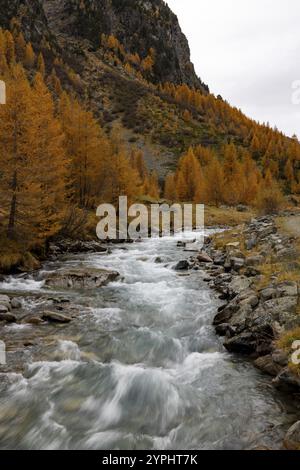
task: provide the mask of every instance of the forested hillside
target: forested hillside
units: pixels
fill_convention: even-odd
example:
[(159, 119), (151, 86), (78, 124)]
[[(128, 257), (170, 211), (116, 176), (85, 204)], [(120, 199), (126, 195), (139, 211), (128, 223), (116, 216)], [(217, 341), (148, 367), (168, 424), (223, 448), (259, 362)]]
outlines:
[(187, 40), (181, 31), (176, 17), (162, 1), (110, 0), (99, 2), (94, 0), (36, 1), (25, 0), (8, 2), (0, 17), (0, 78), (7, 83), (7, 105), (0, 108), (1, 210), (1, 236), (16, 244), (21, 239), (25, 247), (40, 246), (51, 237), (61, 234), (75, 236), (82, 231), (82, 226), (94, 228), (94, 220), (90, 215), (101, 201), (115, 202), (120, 194), (127, 194), (132, 200), (144, 198), (202, 202), (231, 205), (242, 204), (273, 207), (279, 205), (284, 194), (300, 193), (300, 146), (296, 137), (291, 139), (267, 125), (262, 125), (248, 118), (239, 110), (230, 106), (221, 96), (214, 96), (196, 75), (192, 64)]

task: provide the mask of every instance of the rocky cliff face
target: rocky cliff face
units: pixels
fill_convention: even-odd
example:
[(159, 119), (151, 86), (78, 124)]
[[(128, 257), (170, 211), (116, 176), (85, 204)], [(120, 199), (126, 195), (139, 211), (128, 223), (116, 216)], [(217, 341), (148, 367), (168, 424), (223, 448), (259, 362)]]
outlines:
[(112, 35), (116, 36), (129, 53), (137, 53), (143, 58), (147, 56), (151, 47), (156, 51), (156, 62), (153, 75), (153, 82), (161, 82), (186, 83), (197, 88), (207, 88), (196, 75), (193, 65), (190, 60), (190, 52), (188, 42), (181, 29), (177, 18), (163, 0), (19, 0), (1, 0), (0, 26), (7, 27), (13, 17), (17, 18), (27, 39), (37, 45), (43, 37), (52, 45), (56, 42), (56, 38), (62, 36), (88, 40), (93, 48), (99, 47), (101, 34)]
[(190, 51), (187, 39), (182, 32), (177, 18), (163, 0), (66, 0), (66, 7), (70, 15), (74, 14), (74, 22), (70, 27), (73, 34), (80, 35), (88, 39), (94, 44), (99, 44), (99, 37), (100, 33), (111, 34), (117, 37), (127, 50), (133, 53), (137, 52), (141, 57), (145, 57), (152, 47), (156, 52), (155, 77), (157, 81), (168, 81), (176, 83), (187, 83), (198, 88), (204, 86), (195, 73), (194, 67), (190, 60)]
[(38, 0), (1, 0), (0, 19), (0, 27), (9, 28), (12, 19), (16, 18), (27, 40), (30, 40), (36, 44), (43, 38), (49, 41), (54, 41), (54, 37), (52, 36), (48, 26), (42, 3)]

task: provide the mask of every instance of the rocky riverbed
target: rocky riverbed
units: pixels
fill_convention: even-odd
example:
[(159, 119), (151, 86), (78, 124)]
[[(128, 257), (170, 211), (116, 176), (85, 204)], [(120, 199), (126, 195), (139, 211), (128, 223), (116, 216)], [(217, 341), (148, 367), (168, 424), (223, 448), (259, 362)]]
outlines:
[[(295, 280), (282, 280), (291, 273), (299, 270), (298, 259), (299, 255), (295, 243), (295, 237), (279, 233), (274, 217), (261, 217), (230, 232), (229, 237), (226, 232), (218, 238), (208, 237), (205, 243), (205, 249), (193, 257), (178, 264), (176, 269), (200, 269), (206, 272), (205, 280), (212, 289), (218, 292), (222, 303), (213, 322), (217, 334), (224, 338), (224, 346), (229, 352), (249, 357), (254, 361), (255, 366), (273, 378), (272, 385), (278, 389), (300, 397), (300, 376), (289, 366), (290, 358), (287, 350), (278, 347), (278, 339), (287, 332), (297, 329), (300, 325), (299, 300), (299, 282)], [(290, 430), (285, 440), (286, 447), (290, 449), (300, 449), (300, 420)], [(268, 277), (264, 274), (262, 269), (268, 263), (273, 270)], [(223, 237), (222, 247), (216, 245)], [(284, 272), (287, 265), (290, 272)]]
[[(255, 340), (243, 341), (241, 349), (227, 347), (227, 343), (247, 333), (248, 315), (262, 307), (262, 295), (253, 288), (252, 283), (259, 275), (259, 264), (250, 264), (235, 240), (224, 250), (215, 248), (213, 240), (214, 231), (207, 231), (204, 251), (200, 249), (191, 232), (187, 241), (170, 238), (107, 246), (68, 241), (50, 246), (50, 260), (37, 272), (4, 278), (0, 285), (2, 315), (0, 335), (7, 347), (7, 365), (0, 366), (0, 444), (0, 448), (97, 449), (177, 449), (218, 449), (281, 448), (284, 437), (286, 447), (293, 448), (297, 439), (298, 402), (295, 397), (271, 388), (269, 379), (254, 368), (245, 355), (255, 358), (266, 357), (283, 361), (277, 350), (272, 350), (273, 339), (259, 339), (262, 330), (251, 330)], [(272, 250), (280, 243), (289, 246), (275, 231), (272, 220), (252, 221), (260, 233), (265, 230), (256, 246), (260, 248), (271, 237), (278, 237)], [(294, 284), (281, 283), (276, 288), (276, 301), (284, 298), (289, 306), (296, 296)], [(224, 316), (234, 302), (238, 305), (225, 320), (215, 325), (219, 334), (225, 335), (225, 345), (228, 351), (243, 352), (243, 358), (227, 352), (214, 330), (213, 323), (216, 314)], [(282, 327), (279, 314), (275, 327)], [(293, 314), (288, 310), (290, 322)]]

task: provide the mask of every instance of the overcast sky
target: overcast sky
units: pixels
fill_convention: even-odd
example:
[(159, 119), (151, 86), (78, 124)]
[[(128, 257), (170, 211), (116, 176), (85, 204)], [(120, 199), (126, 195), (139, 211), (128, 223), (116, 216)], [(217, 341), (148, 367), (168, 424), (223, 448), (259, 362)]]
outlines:
[(183, 30), (189, 40), (192, 58), (198, 74), (204, 82), (208, 84), (213, 93), (220, 94), (232, 104), (240, 108), (249, 116), (262, 122), (268, 122), (291, 136), (295, 132), (300, 138), (300, 98), (298, 106), (292, 103), (293, 82), (300, 79), (300, 0), (166, 0), (170, 7), (177, 15)]

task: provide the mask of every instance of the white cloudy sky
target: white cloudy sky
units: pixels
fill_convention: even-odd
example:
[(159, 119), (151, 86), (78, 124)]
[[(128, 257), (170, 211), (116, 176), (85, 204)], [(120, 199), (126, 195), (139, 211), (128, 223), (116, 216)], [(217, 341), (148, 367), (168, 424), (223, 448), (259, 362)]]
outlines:
[(268, 122), (291, 136), (295, 132), (300, 138), (300, 105), (292, 104), (292, 83), (300, 78), (300, 0), (166, 0), (170, 7), (177, 15), (190, 44), (192, 57), (197, 73), (215, 94), (220, 94), (232, 104), (239, 107), (248, 115), (259, 121)]

